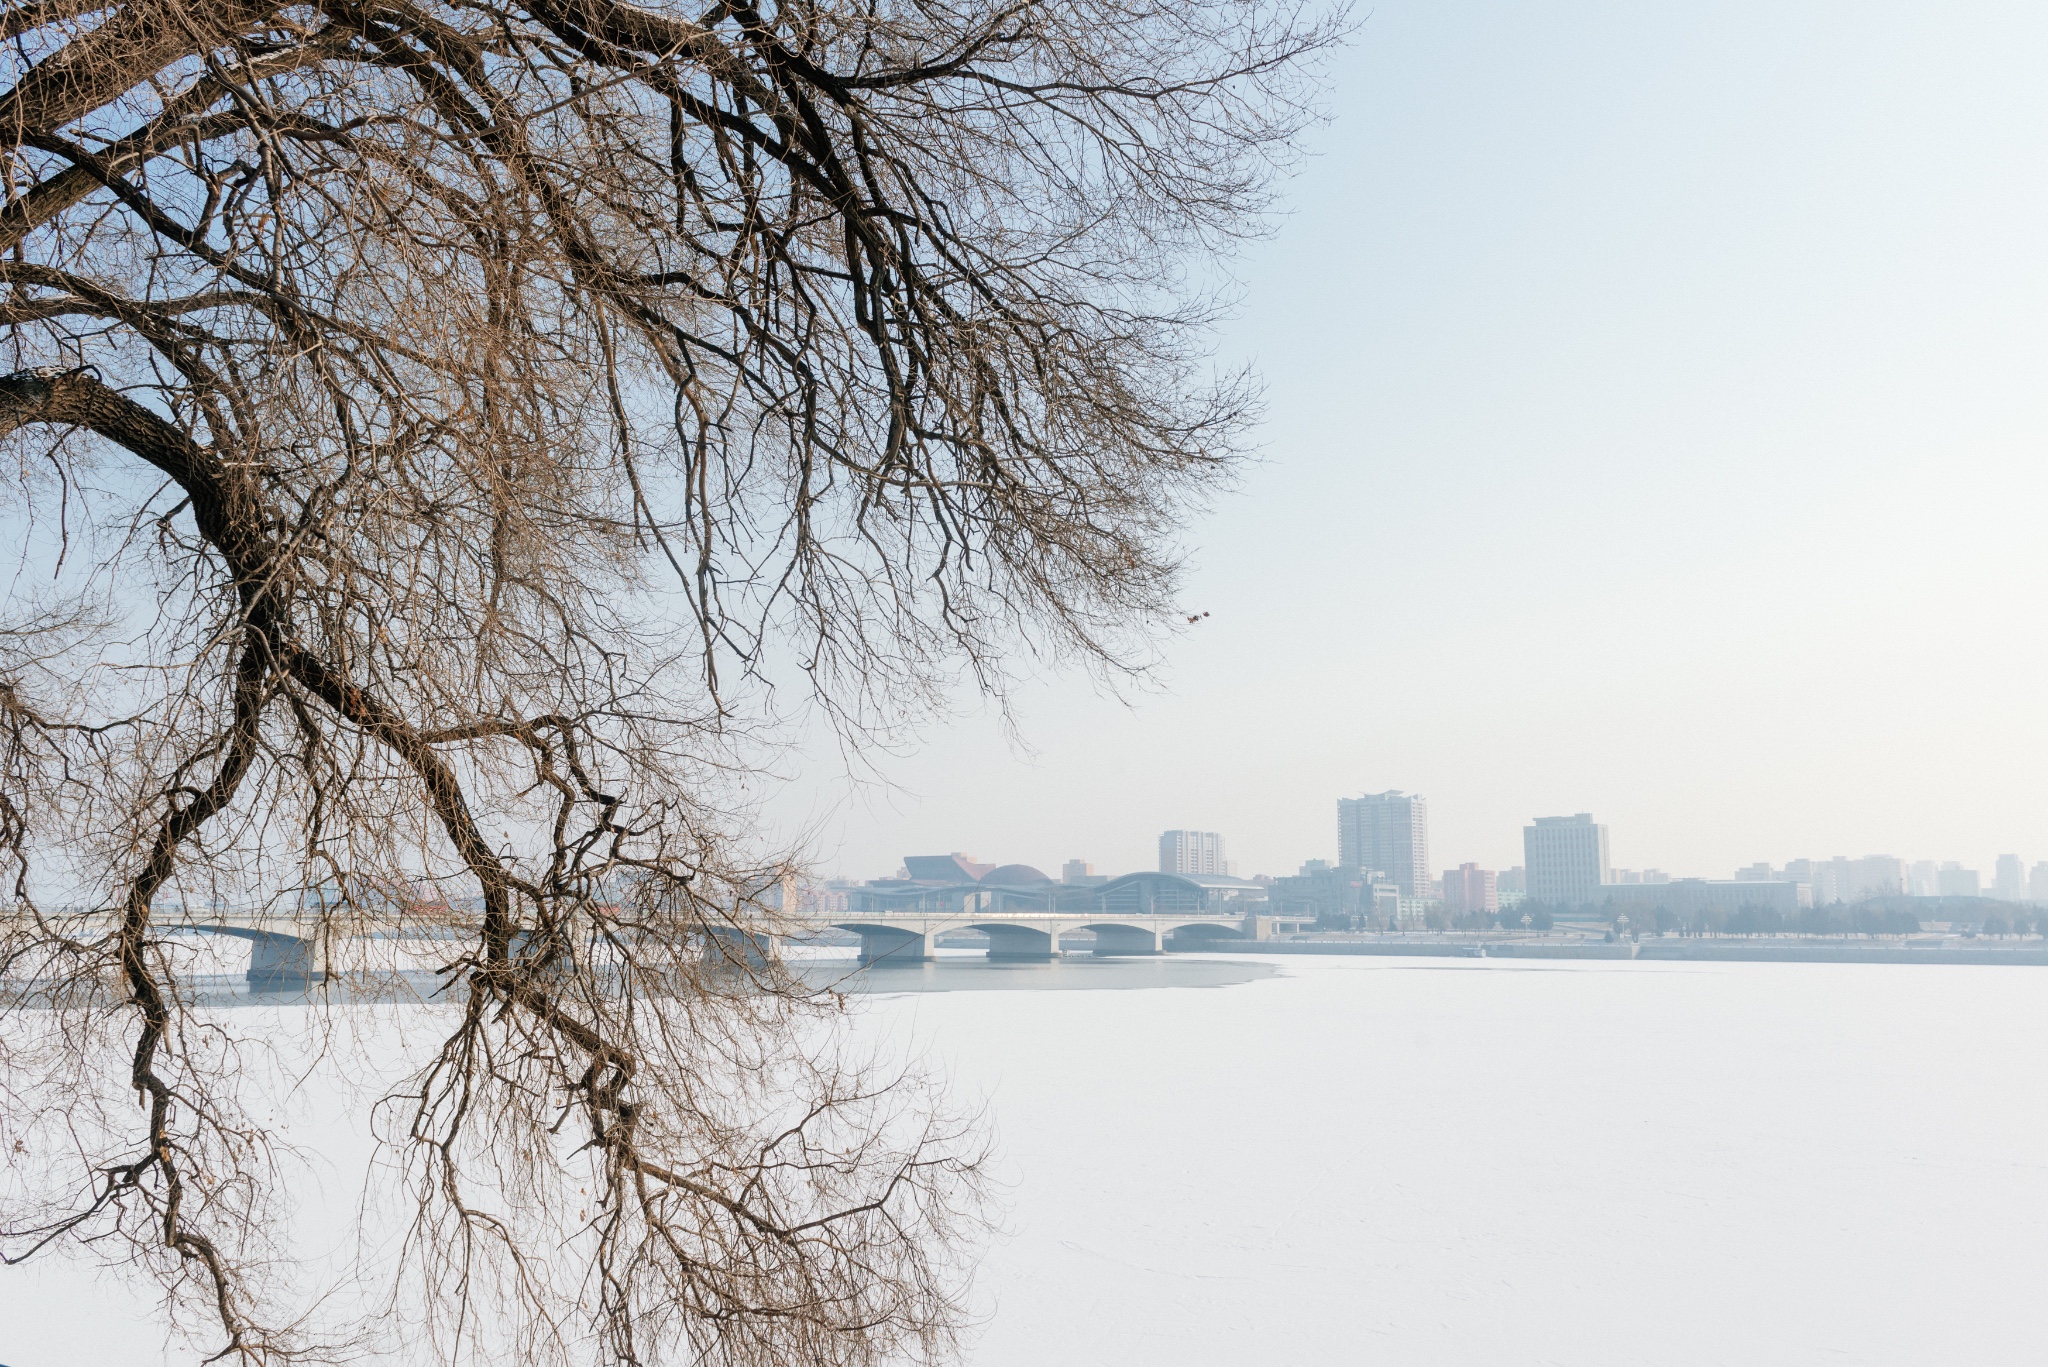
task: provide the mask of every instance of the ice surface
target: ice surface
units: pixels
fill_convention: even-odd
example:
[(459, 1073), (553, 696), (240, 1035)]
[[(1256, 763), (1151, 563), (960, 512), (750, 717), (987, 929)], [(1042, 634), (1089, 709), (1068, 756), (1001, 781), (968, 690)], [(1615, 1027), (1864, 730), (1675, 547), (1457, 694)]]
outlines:
[[(932, 992), (867, 998), (865, 1028), (917, 1041), (993, 1109), (1011, 1190), (1011, 1232), (986, 1259), (975, 1367), (1371, 1363), (1402, 1367), (1971, 1363), (1971, 1367), (2048, 1363), (2048, 1064), (2048, 969), (1995, 967), (1314, 960), (1288, 961), (1276, 977), (1208, 990)], [(22, 1367), (163, 1361), (142, 1299), (56, 1264), (0, 1271), (0, 1362)]]
[(2048, 1051), (2043, 1031), (2048, 972), (2033, 968), (1816, 965), (1502, 964), (1338, 959), (1287, 963), (1285, 977), (1222, 991), (1084, 995), (954, 994), (902, 1003), (964, 1083), (988, 1090), (1017, 1187), (1013, 1238), (991, 1252), (984, 1278), (995, 1308), (974, 1360), (978, 1367), (1351, 1363), (1452, 1367), (1555, 1363), (1586, 1367), (1711, 1364), (2040, 1364), (2048, 1361)]

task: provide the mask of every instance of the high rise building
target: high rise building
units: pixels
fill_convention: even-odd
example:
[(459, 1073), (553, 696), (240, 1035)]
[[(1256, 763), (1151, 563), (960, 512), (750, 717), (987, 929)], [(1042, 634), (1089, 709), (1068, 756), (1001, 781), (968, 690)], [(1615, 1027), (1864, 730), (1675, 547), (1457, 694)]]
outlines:
[(1978, 897), (1981, 892), (1980, 876), (1977, 870), (1963, 868), (1958, 862), (1949, 861), (1942, 864), (1937, 873), (1939, 895), (1946, 897)]
[[(1786, 881), (1808, 884), (1812, 905), (1823, 906), (1838, 903), (1854, 903), (1874, 898), (1900, 895), (1914, 886), (1914, 875), (1903, 860), (1891, 856), (1872, 855), (1854, 859), (1839, 855), (1827, 860), (1789, 860), (1779, 877)], [(1932, 864), (1926, 865), (1932, 893)], [(1747, 878), (1751, 871), (1746, 870), (1738, 874), (1738, 879)]]
[(1061, 883), (1069, 885), (1097, 885), (1109, 881), (1107, 877), (1096, 874), (1092, 863), (1079, 859), (1072, 859), (1065, 862), (1062, 868)]
[(1907, 891), (1914, 896), (1939, 896), (1939, 876), (1935, 861), (1922, 860), (1912, 863), (1907, 874)]
[(1497, 875), (1494, 871), (1481, 869), (1476, 863), (1467, 863), (1443, 873), (1442, 890), (1445, 911), (1452, 915), (1482, 914), (1491, 915), (1499, 910)]
[(1221, 833), (1170, 829), (1162, 834), (1159, 841), (1159, 872), (1189, 875), (1224, 876), (1230, 871), (1224, 853), (1224, 840)]
[(2003, 854), (1998, 857), (1995, 865), (1993, 895), (2001, 900), (2016, 902), (2027, 900), (2028, 894), (2025, 865), (2016, 854)]
[(2035, 863), (2030, 873), (2028, 900), (2037, 904), (2048, 904), (2048, 860)]
[(1858, 859), (1836, 858), (1830, 862), (1835, 867), (1836, 882), (1842, 902), (1857, 902), (1879, 897), (1900, 896), (1906, 889), (1907, 869), (1904, 860), (1889, 856), (1869, 855)]
[(1576, 906), (1594, 902), (1609, 876), (1608, 828), (1596, 824), (1588, 812), (1566, 817), (1538, 817), (1524, 831), (1525, 859), (1529, 900), (1557, 906)]
[(1398, 886), (1403, 897), (1427, 897), (1430, 890), (1426, 803), (1424, 798), (1394, 790), (1338, 801), (1339, 866), (1384, 873)]

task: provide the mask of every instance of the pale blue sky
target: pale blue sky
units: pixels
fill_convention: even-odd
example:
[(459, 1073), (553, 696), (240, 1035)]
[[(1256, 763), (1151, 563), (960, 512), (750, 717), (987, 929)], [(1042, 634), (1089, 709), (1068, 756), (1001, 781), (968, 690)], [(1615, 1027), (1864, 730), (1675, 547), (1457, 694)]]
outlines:
[(1394, 786), (1431, 799), (1433, 863), (1515, 864), (1529, 816), (1590, 810), (1610, 826), (1616, 863), (1719, 877), (1752, 860), (1879, 852), (1988, 865), (1998, 851), (2048, 857), (2048, 80), (2048, 6), (2037, 4), (1433, 4), (1399, 0), (1375, 6), (1333, 68), (1332, 121), (1285, 192), (1286, 218), (1238, 267), (1246, 304), (1219, 351), (1255, 362), (1270, 386), (1264, 461), (1196, 527), (1188, 606), (1213, 616), (1170, 648), (1164, 691), (1129, 708), (1069, 679), (1027, 688), (1016, 714), (1034, 753), (1019, 753), (986, 718), (928, 730), (916, 752), (880, 766), (888, 787), (853, 788), (822, 758), (771, 803), (785, 833), (807, 827), (827, 872), (884, 874), (904, 852), (958, 850), (1045, 866), (1082, 856), (1112, 870), (1149, 866), (1163, 827), (1220, 829), (1244, 872), (1281, 873), (1334, 852), (1334, 799)]

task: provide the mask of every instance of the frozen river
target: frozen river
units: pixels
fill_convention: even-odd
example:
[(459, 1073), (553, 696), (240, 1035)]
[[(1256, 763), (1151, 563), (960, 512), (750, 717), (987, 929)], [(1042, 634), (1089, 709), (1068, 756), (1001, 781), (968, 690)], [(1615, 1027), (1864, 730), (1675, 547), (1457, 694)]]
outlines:
[(1601, 964), (1318, 959), (1286, 961), (1278, 976), (1227, 988), (1131, 993), (948, 993), (891, 1000), (965, 1083), (988, 1092), (1016, 1184), (1013, 1236), (991, 1253), (984, 1279), (996, 1307), (974, 1360), (982, 1367), (1085, 1363), (1195, 1367), (1314, 1363), (1639, 1367), (1643, 1364), (2043, 1364), (2048, 1348), (2048, 971), (2032, 968)]
[[(972, 980), (1015, 989), (1042, 983), (1082, 990), (886, 991), (864, 999), (868, 1026), (914, 1041), (991, 1106), (1010, 1190), (1010, 1229), (985, 1262), (975, 1367), (1369, 1363), (1405, 1367), (1970, 1363), (1974, 1367), (2048, 1363), (2048, 969), (2042, 968), (1297, 959), (1276, 964), (1055, 965)], [(77, 1315), (89, 1292), (67, 1272), (0, 1271), (0, 1363), (44, 1367), (156, 1360), (156, 1339), (117, 1314)], [(952, 971), (903, 986), (961, 986)]]

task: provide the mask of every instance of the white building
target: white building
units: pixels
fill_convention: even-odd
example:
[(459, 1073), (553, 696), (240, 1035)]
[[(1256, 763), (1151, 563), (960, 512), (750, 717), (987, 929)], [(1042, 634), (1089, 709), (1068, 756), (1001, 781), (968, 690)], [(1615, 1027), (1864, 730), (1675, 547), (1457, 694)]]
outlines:
[(1981, 881), (1978, 871), (1964, 868), (1956, 861), (1943, 862), (1937, 873), (1938, 894), (1945, 897), (1976, 897), (1981, 895)]
[(1904, 860), (1890, 856), (1869, 855), (1858, 859), (1835, 858), (1830, 861), (1839, 900), (1848, 903), (1879, 897), (1898, 896), (1905, 892), (1907, 872)]
[(1224, 839), (1220, 833), (1184, 830), (1168, 830), (1159, 838), (1159, 872), (1198, 876), (1232, 876), (1232, 870), (1225, 856)]
[(1538, 817), (1524, 832), (1525, 859), (1528, 899), (1555, 906), (1577, 906), (1595, 902), (1601, 887), (1609, 882), (1608, 828), (1595, 823), (1588, 812), (1566, 817)]
[(1420, 930), (1427, 926), (1430, 911), (1442, 909), (1442, 899), (1435, 896), (1424, 896), (1412, 897), (1400, 896), (1395, 899), (1397, 912), (1393, 925), (1400, 930)]
[(1425, 799), (1395, 790), (1338, 801), (1339, 865), (1383, 873), (1394, 881), (1405, 898), (1428, 898), (1431, 888)]
[[(1839, 855), (1827, 860), (1791, 860), (1773, 877), (1810, 886), (1812, 904), (1854, 903), (1878, 897), (1896, 896), (1911, 890), (1914, 878), (1905, 861), (1891, 856), (1871, 855), (1853, 859)], [(1760, 869), (1768, 875), (1768, 865), (1760, 865), (1737, 872), (1738, 879), (1753, 879)]]
[(1687, 878), (1660, 884), (1609, 884), (1600, 890), (1599, 899), (1614, 909), (1632, 906), (1657, 907), (1681, 913), (1711, 908), (1733, 911), (1748, 907), (1772, 910), (1788, 916), (1808, 904), (1806, 884), (1779, 880), (1707, 880)]
[(1661, 885), (1673, 882), (1671, 874), (1656, 869), (1636, 870), (1615, 868), (1610, 870), (1608, 883), (1630, 885), (1642, 884)]
[(1996, 861), (1994, 874), (1993, 895), (1999, 899), (2011, 902), (2020, 902), (2029, 899), (2025, 866), (2017, 854), (2000, 854)]
[(1070, 859), (1062, 865), (1061, 883), (1072, 886), (1090, 886), (1104, 884), (1111, 880), (1106, 876), (1097, 874), (1092, 863), (1079, 859)]

